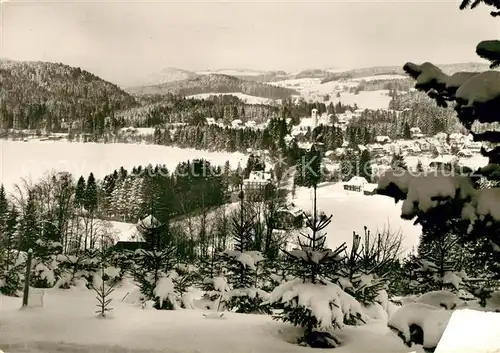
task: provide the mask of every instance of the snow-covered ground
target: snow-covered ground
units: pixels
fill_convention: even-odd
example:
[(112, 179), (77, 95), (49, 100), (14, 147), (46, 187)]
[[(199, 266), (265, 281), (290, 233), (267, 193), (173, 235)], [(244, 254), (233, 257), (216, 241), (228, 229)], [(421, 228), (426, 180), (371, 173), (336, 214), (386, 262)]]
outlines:
[[(298, 331), (290, 325), (274, 321), (267, 315), (258, 315), (225, 313), (225, 319), (210, 319), (203, 316), (204, 310), (189, 309), (174, 311), (159, 311), (152, 309), (142, 309), (139, 305), (129, 304), (121, 299), (136, 288), (133, 284), (125, 283), (122, 288), (118, 288), (111, 294), (114, 299), (111, 305), (114, 309), (110, 319), (97, 319), (94, 313), (96, 304), (95, 293), (91, 290), (74, 288), (70, 290), (47, 289), (43, 308), (31, 308), (20, 310), (21, 298), (0, 297), (0, 349), (8, 353), (53, 353), (57, 352), (72, 353), (108, 353), (112, 352), (145, 353), (218, 353), (222, 352), (241, 353), (270, 352), (276, 353), (313, 352), (314, 349), (301, 347), (291, 343), (298, 335)], [(339, 353), (397, 353), (424, 352), (417, 347), (408, 348), (387, 326), (387, 319), (379, 319), (360, 327), (347, 327), (339, 336), (343, 341), (343, 346), (334, 350)]]
[[(332, 221), (326, 229), (328, 246), (335, 247), (345, 242), (350, 246), (352, 242), (352, 231), (363, 234), (365, 224), (373, 233), (377, 230), (382, 231), (388, 227), (394, 232), (401, 231), (403, 238), (403, 246), (405, 251), (411, 251), (413, 247), (417, 245), (421, 230), (420, 226), (414, 226), (412, 222), (401, 220), (401, 204), (395, 204), (393, 199), (380, 195), (367, 196), (357, 192), (345, 191), (341, 183), (325, 185), (317, 190), (317, 203), (319, 210), (323, 211), (328, 215), (333, 214)], [(312, 189), (302, 188), (297, 188), (294, 203), (306, 211), (312, 210)]]
[(42, 177), (51, 170), (71, 172), (76, 178), (82, 175), (87, 176), (91, 171), (97, 178), (101, 178), (122, 166), (128, 170), (137, 165), (158, 164), (164, 164), (172, 171), (179, 162), (199, 158), (204, 158), (216, 165), (223, 165), (228, 159), (232, 166), (236, 167), (239, 160), (242, 166), (246, 165), (247, 156), (240, 153), (212, 152), (155, 145), (137, 144), (113, 144), (79, 143), (44, 141), (35, 141), (25, 142), (0, 140), (0, 180), (7, 190), (11, 190), (13, 184), (21, 182), (21, 178), (31, 178), (32, 182)]
[[(356, 87), (361, 79), (340, 81), (332, 81), (322, 84), (321, 79), (313, 78), (305, 78), (301, 79), (296, 79), (273, 82), (268, 82), (268, 84), (294, 89), (298, 91), (302, 97), (308, 100), (322, 101), (325, 95), (330, 95), (330, 99), (327, 103), (331, 101), (335, 104), (338, 102), (351, 105), (357, 104), (359, 108), (366, 109), (387, 109), (391, 99), (388, 94), (389, 90), (369, 91), (362, 91), (357, 94), (347, 92), (344, 90), (352, 87)], [(340, 97), (336, 97), (337, 93), (340, 93)]]
[[(352, 232), (355, 231), (360, 234), (364, 232), (363, 228), (365, 224), (371, 232), (382, 231), (388, 228), (393, 232), (400, 231), (403, 236), (403, 250), (410, 251), (417, 245), (421, 231), (420, 226), (415, 226), (411, 223), (400, 218), (401, 206), (388, 197), (380, 196), (366, 196), (362, 194), (343, 190), (343, 185), (339, 183), (324, 186), (318, 189), (318, 209), (328, 214), (333, 214), (332, 222), (325, 230), (327, 234), (327, 246), (334, 248), (345, 242), (350, 247), (352, 243)], [(113, 229), (113, 234), (117, 234), (119, 240), (125, 241), (130, 240), (136, 233), (135, 223), (111, 222)], [(307, 212), (312, 210), (312, 190), (300, 187), (296, 191), (296, 198), (291, 201)], [(195, 230), (198, 224), (194, 217), (189, 225)], [(228, 213), (239, 205), (235, 203), (229, 207), (225, 206)], [(215, 215), (215, 211), (208, 214), (208, 219)], [(188, 218), (181, 222), (189, 222)]]
[(240, 99), (245, 102), (249, 104), (262, 104), (269, 105), (274, 104), (274, 101), (271, 99), (253, 96), (245, 94), (239, 92), (235, 92), (233, 93), (204, 93), (195, 95), (187, 96), (187, 98), (204, 99), (206, 99), (214, 95), (218, 96), (219, 95), (230, 95), (238, 97)]

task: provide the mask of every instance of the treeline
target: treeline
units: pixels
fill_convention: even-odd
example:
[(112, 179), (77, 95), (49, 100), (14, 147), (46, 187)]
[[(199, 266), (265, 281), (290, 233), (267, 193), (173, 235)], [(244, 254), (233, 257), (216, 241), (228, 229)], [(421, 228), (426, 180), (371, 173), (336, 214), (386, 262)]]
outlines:
[(134, 98), (112, 83), (103, 80), (87, 71), (61, 64), (42, 62), (28, 62), (6, 61), (2, 60), (0, 68), (1, 95), (0, 104), (0, 124), (2, 128), (35, 129), (41, 129), (45, 127), (49, 130), (56, 131), (61, 128), (62, 122), (79, 122), (84, 125), (89, 123), (90, 118), (103, 121), (107, 117), (112, 118), (117, 111), (135, 106), (137, 104)]
[(400, 92), (409, 92), (414, 86), (414, 80), (410, 79), (378, 79), (374, 80), (361, 80), (358, 85), (349, 89), (349, 93), (358, 93), (362, 91), (371, 91), (386, 90)]
[[(169, 170), (164, 166), (138, 166), (129, 171), (122, 168), (104, 177), (101, 186), (101, 201), (102, 217), (109, 219), (118, 219), (128, 222), (135, 222), (140, 218), (154, 213), (155, 217), (162, 221), (194, 212), (202, 208), (209, 208), (222, 205), (229, 200), (229, 188), (239, 182), (239, 176), (242, 172), (241, 165), (233, 171), (228, 161), (224, 166), (213, 166), (206, 160), (201, 159), (179, 163), (174, 170)], [(82, 177), (79, 183), (84, 183)]]
[(159, 85), (130, 88), (130, 92), (137, 95), (161, 95), (169, 93), (178, 94), (183, 96), (187, 96), (206, 93), (234, 93), (238, 92), (253, 96), (277, 100), (289, 98), (293, 95), (298, 95), (298, 92), (292, 89), (262, 83), (253, 81), (253, 82), (241, 80), (233, 76), (218, 74), (212, 74), (208, 75), (202, 75), (192, 79), (181, 81), (171, 82)]
[(279, 115), (280, 108), (276, 106), (265, 105), (261, 104), (247, 104), (237, 97), (230, 95), (213, 95), (206, 99), (194, 99), (172, 94), (167, 94), (159, 99), (152, 96), (151, 101), (159, 100), (161, 101), (119, 112), (117, 116), (127, 122), (128, 126), (143, 127), (151, 127), (161, 125), (168, 123), (183, 122), (193, 125), (203, 124), (207, 117), (222, 121), (228, 124), (233, 120), (239, 119), (244, 122), (251, 120), (261, 123)]
[(343, 80), (373, 76), (382, 75), (404, 75), (402, 68), (398, 66), (384, 66), (380, 67), (375, 67), (356, 69), (340, 72), (335, 72), (331, 73), (320, 82), (325, 83), (333, 81)]
[(108, 175), (102, 180), (97, 180), (91, 172), (87, 177), (82, 176), (77, 180), (70, 174), (65, 172), (51, 173), (36, 184), (25, 182), (16, 186), (10, 198), (6, 194), (4, 188), (0, 187), (0, 233), (10, 234), (12, 244), (24, 251), (37, 248), (37, 241), (42, 237), (48, 240), (60, 243), (65, 250), (94, 248), (103, 236), (111, 240), (118, 235), (112, 232), (112, 226), (105, 220), (114, 220), (136, 222), (154, 212), (156, 218), (165, 220), (221, 205), (229, 200), (229, 190), (231, 186), (238, 183), (243, 172), (240, 167), (238, 171), (231, 171), (228, 161), (225, 166), (213, 166), (207, 161), (201, 159), (181, 163), (171, 172), (164, 166), (156, 166), (136, 167), (131, 170), (121, 168)]

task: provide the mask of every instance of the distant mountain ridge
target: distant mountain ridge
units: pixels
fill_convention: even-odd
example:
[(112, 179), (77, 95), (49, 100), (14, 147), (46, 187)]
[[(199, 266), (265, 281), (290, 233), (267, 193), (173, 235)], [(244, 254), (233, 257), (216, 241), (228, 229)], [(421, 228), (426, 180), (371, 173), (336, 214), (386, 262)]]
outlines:
[[(322, 83), (344, 79), (362, 78), (365, 77), (383, 75), (399, 75), (406, 76), (406, 73), (402, 70), (403, 65), (399, 66), (382, 66), (362, 68), (354, 69), (346, 71), (334, 72), (330, 72), (322, 79)], [(489, 64), (483, 63), (468, 62), (468, 63), (438, 64), (436, 65), (447, 74), (450, 74), (461, 71), (481, 71), (489, 69)]]
[(288, 98), (293, 95), (298, 95), (298, 92), (292, 89), (275, 86), (253, 81), (244, 80), (234, 76), (219, 74), (207, 74), (205, 75), (200, 75), (194, 78), (180, 81), (175, 81), (156, 85), (135, 87), (127, 89), (129, 93), (140, 96), (149, 95), (164, 95), (169, 93), (187, 96), (205, 93), (229, 93), (238, 92), (253, 96), (277, 100)]
[[(235, 77), (241, 80), (264, 83), (295, 79), (312, 78), (321, 79), (323, 83), (341, 79), (348, 79), (368, 77), (382, 75), (398, 75), (407, 76), (402, 69), (402, 66), (392, 65), (390, 66), (380, 66), (350, 69), (317, 69), (313, 68), (291, 73), (283, 70), (267, 71), (248, 69), (228, 69), (206, 70), (194, 72), (177, 68), (168, 68), (151, 77), (147, 84), (135, 85), (134, 89), (140, 86), (152, 86), (177, 81), (189, 80), (204, 75), (227, 75)], [(459, 71), (479, 71), (488, 69), (488, 64), (471, 62), (459, 63), (436, 65), (446, 73), (450, 74)], [(164, 73), (168, 70), (168, 75)]]
[(142, 86), (155, 85), (167, 83), (176, 81), (180, 81), (195, 78), (199, 76), (197, 73), (190, 71), (182, 69), (172, 67), (168, 67), (157, 73), (149, 76), (142, 82), (138, 82), (133, 86)]

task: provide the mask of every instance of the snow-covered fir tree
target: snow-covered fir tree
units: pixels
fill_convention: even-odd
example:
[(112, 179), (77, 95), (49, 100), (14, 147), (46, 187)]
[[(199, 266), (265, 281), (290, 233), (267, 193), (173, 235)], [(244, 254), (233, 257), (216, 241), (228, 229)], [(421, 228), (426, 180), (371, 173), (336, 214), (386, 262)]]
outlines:
[(366, 306), (373, 304), (381, 290), (386, 289), (386, 280), (391, 262), (395, 260), (393, 257), (383, 257), (381, 246), (377, 246), (377, 242), (373, 242), (373, 238), (371, 238), (370, 233), (365, 226), (365, 232), (363, 237), (357, 233), (353, 232), (352, 246), (350, 251), (345, 250), (344, 264), (340, 272), (342, 276), (339, 278), (338, 283), (344, 290)]
[(342, 328), (345, 321), (350, 321), (357, 317), (362, 319), (364, 315), (360, 303), (334, 282), (340, 276), (346, 247), (345, 243), (334, 250), (325, 247), (326, 235), (323, 230), (330, 224), (332, 216), (327, 216), (319, 212), (317, 206), (317, 188), (320, 178), (321, 158), (319, 152), (313, 148), (308, 152), (304, 161), (306, 167), (301, 169), (303, 182), (313, 189), (313, 212), (312, 217), (304, 214), (309, 234), (302, 233), (304, 240), (298, 239), (299, 248), (289, 251), (284, 251), (288, 258), (290, 271), (294, 278), (280, 285), (271, 293), (267, 303), (271, 304), (280, 303), (283, 309), (275, 318), (304, 328), (304, 334), (299, 341), (307, 344), (312, 347), (330, 348), (337, 346), (342, 342), (328, 331), (334, 329)]
[(264, 258), (261, 252), (254, 250), (254, 245), (253, 228), (255, 220), (255, 215), (250, 205), (244, 198), (243, 190), (241, 189), (239, 195), (240, 201), (238, 210), (233, 215), (231, 221), (231, 233), (233, 237), (233, 249), (228, 249), (220, 254), (225, 262), (224, 274), (227, 279), (230, 290), (224, 294), (222, 301), (226, 309), (235, 311), (241, 313), (270, 313), (270, 307), (261, 304), (267, 299), (268, 293), (260, 288), (261, 282), (261, 272), (259, 267)]
[(152, 214), (144, 219), (138, 222), (137, 227), (144, 240), (148, 245), (148, 249), (139, 249), (136, 253), (135, 265), (132, 270), (135, 279), (139, 284), (140, 291), (143, 297), (144, 301), (153, 301), (155, 309), (165, 309), (170, 310), (175, 309), (178, 305), (173, 281), (170, 275), (174, 269), (176, 264), (175, 252), (176, 248), (175, 244), (169, 232), (169, 224), (160, 222)]

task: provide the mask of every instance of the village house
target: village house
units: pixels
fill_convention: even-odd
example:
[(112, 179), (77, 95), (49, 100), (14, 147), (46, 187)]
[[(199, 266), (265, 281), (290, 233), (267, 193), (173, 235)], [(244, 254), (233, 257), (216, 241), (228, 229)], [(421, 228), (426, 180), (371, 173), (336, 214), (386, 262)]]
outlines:
[(438, 133), (433, 137), (439, 142), (442, 143), (446, 143), (448, 136), (446, 133), (442, 132)]
[(416, 127), (412, 127), (411, 129), (410, 127), (410, 135), (412, 139), (419, 139), (424, 137), (424, 135), (422, 133), (420, 128)]
[(453, 133), (449, 135), (449, 139), (450, 147), (455, 148), (462, 148), (465, 142), (465, 137), (463, 134), (459, 133)]
[(366, 146), (370, 153), (376, 156), (385, 154), (384, 153), (384, 148), (381, 144), (375, 143), (373, 144), (369, 144)]
[(271, 174), (263, 171), (251, 171), (249, 177), (243, 180), (243, 190), (245, 198), (250, 198), (255, 195), (263, 192), (267, 186), (272, 184), (272, 178)]
[(206, 124), (208, 125), (212, 125), (216, 124), (216, 120), (213, 118), (206, 118)]
[(245, 125), (246, 127), (251, 128), (255, 128), (257, 124), (256, 123), (255, 121), (251, 120), (250, 120), (246, 122)]
[(374, 195), (376, 194), (376, 190), (378, 186), (378, 184), (374, 183), (368, 183), (364, 185), (363, 190), (363, 194), (366, 195)]
[(364, 186), (369, 183), (366, 179), (366, 178), (358, 176), (353, 176), (348, 182), (344, 183), (344, 190), (349, 191), (362, 192)]
[(296, 206), (292, 202), (292, 204), (282, 208), (277, 211), (278, 225), (278, 229), (282, 229), (287, 230), (300, 228), (303, 226), (304, 218), (304, 214), (302, 209)]
[(481, 151), (482, 146), (483, 148), (483, 143), (479, 141), (470, 141), (472, 142), (467, 142), (464, 147), (469, 151), (474, 154), (479, 154)]
[(422, 139), (418, 139), (420, 140), (415, 141), (416, 147), (417, 145), (421, 152), (427, 152), (431, 150), (431, 142), (427, 141), (429, 140)]
[(429, 164), (429, 168), (436, 170), (437, 169), (441, 169), (444, 167), (450, 167), (454, 165), (458, 162), (458, 158), (456, 156), (452, 155), (442, 155), (432, 160)]
[(386, 144), (391, 142), (391, 140), (389, 136), (376, 136), (375, 139), (376, 142), (380, 144)]
[(465, 148), (458, 151), (457, 156), (460, 157), (469, 158), (473, 156), (473, 153), (469, 150)]
[(236, 119), (231, 122), (231, 127), (233, 128), (237, 128), (235, 129), (243, 127), (243, 123), (242, 120), (238, 119)]

